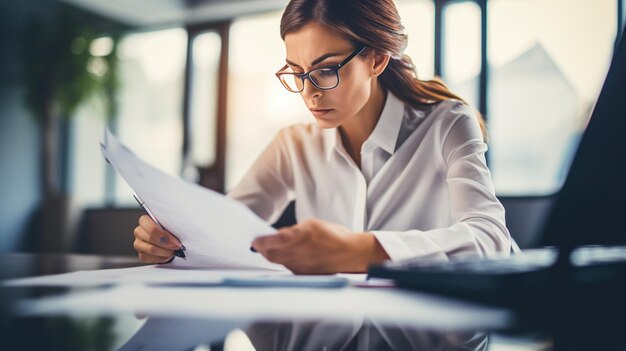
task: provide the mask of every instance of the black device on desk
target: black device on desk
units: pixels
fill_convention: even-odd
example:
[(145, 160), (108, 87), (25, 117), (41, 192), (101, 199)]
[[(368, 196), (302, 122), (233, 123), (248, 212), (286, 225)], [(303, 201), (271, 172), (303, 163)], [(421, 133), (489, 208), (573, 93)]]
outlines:
[[(412, 259), (369, 267), (369, 277), (394, 279), (398, 286), (450, 295), (487, 303), (523, 309), (533, 306), (552, 306), (560, 300), (568, 299), (572, 291), (583, 291), (585, 295), (580, 304), (604, 298), (626, 284), (626, 246), (617, 246), (626, 244), (626, 114), (626, 43), (624, 35), (614, 53), (611, 65), (588, 125), (584, 133), (563, 187), (556, 198), (541, 233), (542, 246), (551, 244), (552, 248), (539, 249), (518, 255), (484, 259), (476, 258), (454, 259), (448, 262), (428, 262)], [(625, 295), (620, 299), (626, 302)]]

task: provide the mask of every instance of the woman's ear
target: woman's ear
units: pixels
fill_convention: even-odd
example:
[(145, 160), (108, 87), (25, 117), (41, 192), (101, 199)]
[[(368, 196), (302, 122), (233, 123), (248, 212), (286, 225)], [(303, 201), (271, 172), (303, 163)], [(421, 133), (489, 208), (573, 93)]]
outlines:
[(387, 66), (390, 60), (390, 55), (386, 54), (375, 54), (373, 55), (374, 61), (372, 67), (371, 77), (376, 77), (383, 73)]

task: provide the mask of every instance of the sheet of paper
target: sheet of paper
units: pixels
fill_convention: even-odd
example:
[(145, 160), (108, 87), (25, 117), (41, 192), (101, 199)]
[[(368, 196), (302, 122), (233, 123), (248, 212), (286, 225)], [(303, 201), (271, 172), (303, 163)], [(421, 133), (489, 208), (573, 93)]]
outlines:
[(270, 270), (206, 269), (196, 269), (163, 265), (158, 266), (150, 265), (126, 268), (78, 271), (70, 273), (22, 278), (1, 281), (0, 286), (56, 286), (73, 287), (104, 286), (133, 283), (138, 284), (161, 285), (196, 285), (201, 286), (221, 285), (225, 279), (233, 279), (253, 277), (263, 277), (294, 276), (289, 272)]
[(149, 165), (136, 156), (116, 139), (107, 128), (101, 149), (104, 156), (114, 168), (147, 205), (164, 228), (176, 236), (186, 247), (186, 260), (176, 258), (171, 264), (175, 266), (210, 267), (215, 268), (260, 268), (286, 270), (283, 266), (271, 263), (259, 254), (250, 251), (250, 244), (255, 237), (274, 233), (276, 230), (257, 216), (243, 204), (208, 189), (167, 174)]
[(0, 283), (1, 286), (56, 286), (77, 287), (128, 284), (169, 285), (175, 286), (188, 285), (206, 286), (221, 285), (225, 279), (234, 279), (256, 277), (265, 277), (294, 276), (289, 272), (270, 270), (212, 269), (195, 269), (163, 265), (157, 266), (151, 265), (137, 267), (93, 270), (75, 272), (5, 280)]

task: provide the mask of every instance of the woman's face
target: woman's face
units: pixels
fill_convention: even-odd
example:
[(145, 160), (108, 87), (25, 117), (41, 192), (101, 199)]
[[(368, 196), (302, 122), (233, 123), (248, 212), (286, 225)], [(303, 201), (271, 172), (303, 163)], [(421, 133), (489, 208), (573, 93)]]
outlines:
[[(372, 75), (373, 55), (364, 56), (358, 55), (351, 60), (339, 70), (339, 85), (331, 90), (321, 90), (314, 86), (309, 80), (305, 80), (304, 89), (301, 93), (304, 102), (322, 128), (332, 128), (337, 127), (347, 120), (357, 115), (369, 99), (372, 87), (372, 79), (376, 78)], [(285, 35), (285, 41), (287, 56), (286, 60), (290, 68), (297, 73), (309, 72), (311, 69), (329, 67), (334, 67), (357, 49), (351, 42), (345, 39), (337, 32), (323, 25), (313, 22), (306, 25), (299, 30)]]

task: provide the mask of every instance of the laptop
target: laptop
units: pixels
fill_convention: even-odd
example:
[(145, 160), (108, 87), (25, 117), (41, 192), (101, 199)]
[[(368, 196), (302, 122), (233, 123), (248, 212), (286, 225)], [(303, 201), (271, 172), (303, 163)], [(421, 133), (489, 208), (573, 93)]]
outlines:
[(557, 195), (540, 232), (540, 248), (525, 251), (517, 255), (486, 258), (453, 258), (445, 262), (431, 262), (418, 259), (411, 259), (370, 266), (368, 272), (369, 277), (393, 279), (397, 286), (448, 295), (485, 303), (523, 309), (540, 301), (550, 303), (561, 298), (575, 287), (588, 287), (601, 286), (609, 290), (623, 282), (626, 286), (626, 245), (626, 226), (626, 43), (623, 35), (614, 52), (610, 68), (586, 129), (583, 135), (563, 186)]

